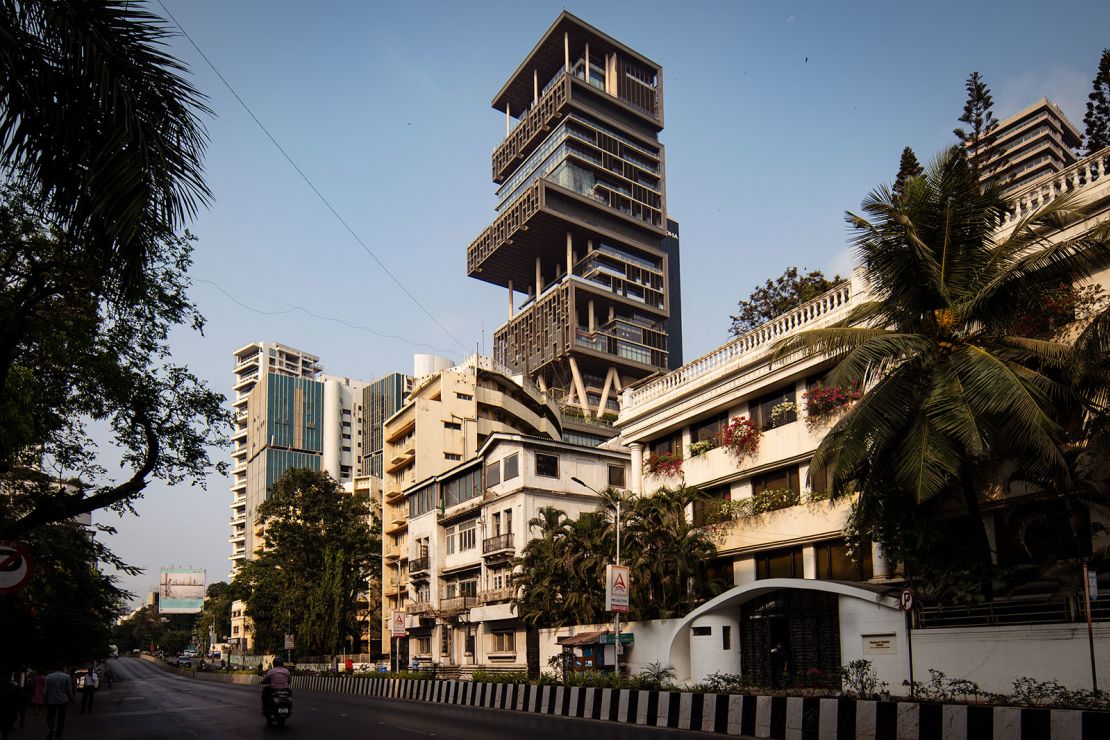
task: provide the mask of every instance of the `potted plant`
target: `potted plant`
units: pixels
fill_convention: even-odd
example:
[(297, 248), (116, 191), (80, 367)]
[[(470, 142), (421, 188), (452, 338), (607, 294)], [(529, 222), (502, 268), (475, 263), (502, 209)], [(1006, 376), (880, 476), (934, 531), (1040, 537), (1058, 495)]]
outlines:
[(829, 417), (844, 411), (863, 395), (857, 382), (853, 381), (848, 387), (816, 385), (811, 387), (803, 394), (806, 412), (806, 420), (808, 425), (812, 426)]
[(728, 450), (738, 461), (757, 452), (762, 433), (748, 416), (738, 416), (732, 418), (721, 430), (719, 436), (720, 446)]
[(701, 440), (691, 443), (688, 448), (690, 457), (697, 457), (705, 454), (718, 446), (718, 440), (710, 438), (712, 439)]
[(784, 401), (772, 407), (770, 414), (771, 427), (774, 428), (796, 421), (797, 417), (797, 404), (792, 401)]
[(645, 460), (644, 465), (645, 472), (651, 475), (666, 477), (673, 477), (681, 475), (683, 459), (680, 453), (661, 452), (661, 453), (650, 453)]

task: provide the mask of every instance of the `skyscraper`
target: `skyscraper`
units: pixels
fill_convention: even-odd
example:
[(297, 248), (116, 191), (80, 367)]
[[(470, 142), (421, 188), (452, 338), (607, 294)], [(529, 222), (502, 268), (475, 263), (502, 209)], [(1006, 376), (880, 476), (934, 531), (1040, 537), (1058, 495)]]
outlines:
[[(610, 425), (619, 409), (617, 395), (629, 383), (681, 363), (681, 347), (668, 323), (677, 300), (677, 285), (670, 278), (677, 261), (677, 227), (665, 249), (662, 241), (669, 236), (664, 181), (664, 149), (657, 136), (663, 127), (662, 67), (567, 12), (563, 11), (494, 98), (492, 107), (505, 113), (506, 137), (492, 155), (492, 177), (498, 186), (496, 220), (467, 248), (468, 275), (508, 289), (508, 320), (494, 333), (494, 360), (525, 375), (556, 400), (564, 414), (564, 438), (579, 443), (596, 443), (614, 435)], [(521, 306), (515, 305), (517, 293), (527, 294)]]
[(360, 475), (382, 478), (383, 426), (384, 422), (401, 408), (411, 388), (412, 378), (401, 373), (391, 373), (365, 386), (362, 391), (363, 421), (363, 446), (360, 464)]

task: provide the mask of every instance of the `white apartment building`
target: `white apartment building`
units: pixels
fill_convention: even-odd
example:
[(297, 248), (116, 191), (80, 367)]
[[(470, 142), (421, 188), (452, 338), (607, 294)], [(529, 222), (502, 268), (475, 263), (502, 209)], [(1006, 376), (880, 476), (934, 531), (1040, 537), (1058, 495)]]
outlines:
[(525, 625), (513, 614), (512, 562), (535, 535), (528, 524), (543, 507), (554, 506), (572, 518), (597, 508), (599, 500), (593, 489), (627, 486), (629, 455), (621, 450), (595, 448), (517, 434), (495, 433), (488, 438), (473, 458), (407, 489), (408, 521), (407, 641), (409, 657), (425, 665), (437, 662), (442, 670), (467, 675), (475, 670), (498, 671), (525, 671), (528, 667)]

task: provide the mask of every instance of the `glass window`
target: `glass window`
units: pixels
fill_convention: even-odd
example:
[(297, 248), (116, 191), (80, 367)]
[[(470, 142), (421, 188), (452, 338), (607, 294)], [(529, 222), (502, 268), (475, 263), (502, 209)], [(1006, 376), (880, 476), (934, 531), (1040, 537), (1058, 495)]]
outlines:
[(492, 632), (491, 637), (491, 652), (504, 653), (508, 653), (515, 652), (515, 630), (497, 630)]
[(461, 430), (461, 423), (455, 422), (444, 422), (444, 428), (450, 430)]
[(853, 560), (844, 541), (838, 540), (820, 543), (815, 546), (816, 556), (817, 578), (822, 579), (846, 581), (861, 581), (868, 580), (873, 577), (873, 567), (869, 545), (865, 545), (857, 555), (859, 562)]
[(752, 478), (752, 491), (754, 495), (770, 490), (783, 489), (789, 489), (796, 492), (800, 492), (799, 483), (799, 466), (792, 466), (774, 471)]
[(664, 454), (673, 454), (681, 449), (681, 437), (680, 433), (676, 432), (665, 437), (648, 443), (650, 453), (655, 455)]
[(486, 483), (487, 487), (493, 486), (500, 483), (500, 461), (496, 461), (486, 466)]
[(507, 456), (504, 460), (503, 480), (507, 481), (518, 477), (519, 473), (519, 453), (514, 453), (514, 454)]
[(757, 579), (782, 578), (803, 578), (802, 548), (792, 548), (792, 549), (773, 551), (757, 555), (756, 562)]
[(535, 457), (536, 463), (536, 476), (559, 478), (558, 463), (558, 457), (554, 455), (550, 455), (541, 453), (536, 453)]
[(731, 650), (731, 626), (727, 625), (722, 625), (722, 649), (726, 651)]
[(441, 484), (444, 506), (448, 508), (481, 495), (482, 491), (482, 467), (476, 467)]
[(476, 534), (477, 520), (471, 520), (460, 525), (458, 535), (458, 548), (460, 552), (472, 549), (476, 547)]
[(725, 413), (696, 423), (691, 429), (693, 442), (712, 441), (716, 441), (722, 427), (728, 423), (728, 415)]
[[(456, 534), (457, 530), (456, 527), (449, 527), (446, 531), (446, 554), (450, 555), (456, 553)], [(454, 585), (448, 585), (449, 590)]]
[[(796, 398), (794, 385), (788, 385), (769, 394), (760, 397), (749, 402), (750, 416), (755, 424), (763, 431), (797, 421)], [(778, 414), (774, 413), (775, 407), (783, 404), (795, 404), (793, 409), (781, 410)]]
[(608, 465), (608, 485), (613, 487), (622, 488), (625, 486), (625, 470), (623, 465)]

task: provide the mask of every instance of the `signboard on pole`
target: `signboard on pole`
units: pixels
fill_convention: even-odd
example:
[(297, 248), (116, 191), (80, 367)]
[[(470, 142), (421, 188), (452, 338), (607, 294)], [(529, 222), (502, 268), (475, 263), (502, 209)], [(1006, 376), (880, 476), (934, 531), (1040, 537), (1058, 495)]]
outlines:
[(606, 565), (606, 609), (618, 613), (627, 613), (629, 609), (629, 570), (628, 566)]
[(13, 542), (0, 542), (0, 593), (12, 593), (18, 591), (27, 585), (33, 573), (33, 564), (29, 554), (23, 547)]
[(205, 593), (205, 570), (196, 568), (161, 568), (158, 608), (159, 614), (196, 614), (202, 610)]
[(289, 650), (294, 649), (294, 634), (284, 634), (284, 649)]
[(405, 612), (402, 610), (393, 610), (390, 622), (390, 630), (393, 637), (405, 637), (407, 633), (406, 626)]
[(1088, 582), (1088, 593), (1090, 601), (1094, 601), (1098, 599), (1098, 572), (1089, 570), (1087, 574)]

